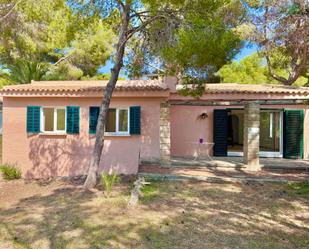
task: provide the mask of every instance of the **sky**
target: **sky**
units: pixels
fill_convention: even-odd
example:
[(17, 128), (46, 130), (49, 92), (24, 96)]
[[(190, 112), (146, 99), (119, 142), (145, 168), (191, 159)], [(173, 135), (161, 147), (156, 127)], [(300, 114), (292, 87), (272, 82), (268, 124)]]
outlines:
[[(241, 59), (254, 53), (257, 52), (257, 46), (248, 44), (246, 44), (244, 48), (242, 48), (240, 52), (235, 56), (234, 60), (239, 62)], [(110, 59), (109, 61), (107, 61), (106, 65), (102, 66), (99, 70), (100, 73), (110, 73), (111, 67), (112, 67), (112, 63)], [(121, 72), (120, 75), (120, 77), (127, 78), (124, 73), (125, 72)]]
[(252, 45), (248, 44), (235, 56), (234, 60), (239, 62), (239, 61), (245, 57), (246, 57), (256, 52), (257, 52), (258, 49), (256, 45)]
[(106, 73), (110, 73), (111, 71), (112, 64), (111, 60), (108, 60), (106, 64), (107, 65), (102, 66), (99, 70), (99, 73), (104, 73), (102, 74)]

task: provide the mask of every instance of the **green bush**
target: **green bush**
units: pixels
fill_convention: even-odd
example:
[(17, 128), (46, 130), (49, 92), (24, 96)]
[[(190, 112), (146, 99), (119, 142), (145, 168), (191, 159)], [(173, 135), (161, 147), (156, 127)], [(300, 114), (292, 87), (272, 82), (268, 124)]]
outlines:
[(5, 165), (0, 166), (0, 171), (2, 174), (4, 179), (8, 180), (19, 179), (21, 178), (21, 170), (14, 165), (5, 164)]
[(101, 174), (101, 182), (104, 189), (107, 193), (108, 194), (110, 193), (115, 183), (119, 182), (120, 178), (116, 173), (108, 174), (104, 172), (102, 173)]

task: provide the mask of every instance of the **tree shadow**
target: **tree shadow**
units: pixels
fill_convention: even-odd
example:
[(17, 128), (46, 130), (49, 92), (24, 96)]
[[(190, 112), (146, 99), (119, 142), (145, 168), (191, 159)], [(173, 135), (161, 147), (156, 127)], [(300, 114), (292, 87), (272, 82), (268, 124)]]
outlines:
[[(94, 138), (93, 136), (88, 139), (79, 139), (79, 137), (71, 136), (67, 135), (65, 138), (54, 136), (34, 138), (30, 141), (29, 159), (31, 167), (25, 172), (25, 178), (30, 179), (46, 178), (60, 176), (83, 176), (87, 174), (90, 160), (92, 153)], [(137, 172), (139, 151), (139, 145), (133, 142), (134, 145), (130, 146), (129, 145), (134, 138), (112, 138), (114, 139), (105, 141), (100, 167), (100, 171), (115, 172), (122, 174), (132, 174)], [(128, 146), (130, 147), (130, 152), (127, 151)], [(124, 143), (126, 146), (119, 146)]]
[(99, 191), (87, 191), (79, 187), (67, 185), (53, 191), (47, 195), (36, 195), (22, 199), (15, 205), (5, 209), (0, 209), (0, 231), (6, 231), (7, 238), (23, 248), (155, 248), (303, 248), (309, 243), (309, 218), (305, 213), (309, 208), (309, 199), (290, 195), (279, 185), (243, 184), (210, 184), (199, 182), (158, 182), (157, 194), (146, 202), (142, 201), (136, 209), (127, 209), (128, 191), (128, 185), (124, 185), (121, 190), (117, 190), (111, 198), (107, 199)]
[[(251, 183), (243, 184), (211, 184), (210, 188), (201, 188), (201, 185), (210, 186), (206, 183), (186, 182), (185, 187), (180, 183), (174, 188), (163, 183), (157, 195), (147, 208), (162, 209), (162, 206), (158, 205), (159, 201), (164, 206), (176, 215), (167, 218), (156, 227), (147, 230), (148, 237), (148, 248), (274, 248), (306, 248), (309, 244), (309, 216), (301, 214), (309, 208), (309, 201), (306, 197), (302, 198), (296, 198), (285, 191), (284, 185)], [(303, 209), (297, 211), (297, 207)]]

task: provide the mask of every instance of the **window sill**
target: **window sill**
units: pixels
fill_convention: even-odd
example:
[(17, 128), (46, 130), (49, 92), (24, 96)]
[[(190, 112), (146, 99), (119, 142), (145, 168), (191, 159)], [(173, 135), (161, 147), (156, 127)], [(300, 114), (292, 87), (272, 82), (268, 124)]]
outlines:
[(110, 137), (129, 137), (132, 136), (128, 133), (109, 133), (105, 132), (105, 136)]
[(67, 133), (52, 132), (43, 132), (39, 133), (39, 136), (67, 136)]

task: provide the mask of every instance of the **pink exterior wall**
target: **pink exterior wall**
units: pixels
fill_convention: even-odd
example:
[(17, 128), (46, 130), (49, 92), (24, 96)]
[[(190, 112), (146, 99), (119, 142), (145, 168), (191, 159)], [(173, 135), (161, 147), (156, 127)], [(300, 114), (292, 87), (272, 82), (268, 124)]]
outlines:
[[(175, 105), (171, 107), (171, 155), (178, 157), (193, 157), (197, 152), (198, 148), (198, 144), (199, 138), (203, 138), (205, 142), (213, 142), (213, 109), (239, 108), (243, 108), (240, 106), (195, 106)], [(265, 106), (261, 106), (261, 108), (296, 109), (305, 109), (304, 142), (304, 156), (307, 160), (309, 157), (309, 125), (305, 125), (309, 123), (309, 106), (303, 105), (269, 105)], [(208, 116), (205, 120), (198, 117), (201, 114), (207, 112)]]
[[(15, 164), (22, 169), (23, 176), (29, 178), (37, 178), (53, 176), (65, 176), (82, 175), (87, 173), (90, 157), (95, 140), (94, 135), (89, 135), (89, 127), (88, 118), (89, 106), (98, 106), (100, 103), (100, 98), (84, 98), (44, 97), (4, 97), (3, 116), (3, 163), (11, 163)], [(124, 137), (106, 137), (101, 168), (108, 171), (112, 169), (123, 174), (135, 174), (138, 170), (138, 163), (139, 157), (146, 160), (158, 160), (160, 155), (159, 142), (159, 129), (160, 103), (164, 99), (160, 98), (114, 98), (111, 103), (111, 107), (127, 107), (135, 105), (141, 105), (141, 135), (137, 135)], [(76, 135), (28, 135), (26, 132), (26, 107), (29, 105), (48, 106), (64, 106), (75, 105), (80, 106), (80, 134)]]

